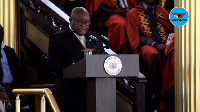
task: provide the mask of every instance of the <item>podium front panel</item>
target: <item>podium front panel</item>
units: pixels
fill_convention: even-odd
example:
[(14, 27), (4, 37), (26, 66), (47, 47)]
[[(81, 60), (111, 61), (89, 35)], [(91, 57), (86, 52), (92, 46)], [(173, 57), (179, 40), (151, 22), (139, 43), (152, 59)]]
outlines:
[[(85, 57), (85, 58), (74, 64), (64, 69), (63, 73), (63, 78), (71, 78), (88, 77), (138, 77), (139, 75), (139, 56), (136, 54), (129, 54), (111, 55), (107, 55), (101, 54), (95, 55), (95, 54), (93, 55), (89, 55)], [(105, 60), (110, 56), (115, 56), (119, 58), (122, 64), (122, 68), (120, 72), (116, 75), (110, 75), (105, 71), (104, 67), (104, 64)]]
[[(104, 63), (106, 59), (110, 56), (112, 55), (95, 55), (93, 56), (91, 55), (86, 57), (86, 77), (129, 77), (138, 76), (139, 74), (139, 59), (138, 55), (113, 55), (117, 57), (121, 60), (122, 66), (122, 68), (120, 72), (118, 73), (120, 74), (114, 75), (109, 75), (104, 69)], [(89, 61), (92, 60), (94, 61)]]

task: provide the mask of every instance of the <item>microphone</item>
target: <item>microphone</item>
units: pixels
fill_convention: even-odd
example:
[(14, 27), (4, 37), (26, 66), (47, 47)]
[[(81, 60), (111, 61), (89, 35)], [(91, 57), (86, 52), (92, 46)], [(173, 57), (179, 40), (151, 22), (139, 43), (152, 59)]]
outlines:
[(111, 48), (110, 47), (110, 40), (105, 36), (101, 33), (100, 32), (98, 38), (105, 44), (107, 49)]
[(105, 48), (108, 49), (110, 48), (110, 41), (107, 37), (102, 34), (104, 33), (99, 33), (88, 31), (88, 33), (86, 35), (91, 39), (97, 42), (100, 41), (101, 41), (106, 45)]
[(94, 32), (89, 31), (84, 35), (90, 39), (94, 40), (94, 41), (98, 42), (100, 40), (96, 37), (99, 36)]
[(89, 38), (97, 42), (100, 40), (95, 36), (91, 35), (87, 37), (89, 37)]

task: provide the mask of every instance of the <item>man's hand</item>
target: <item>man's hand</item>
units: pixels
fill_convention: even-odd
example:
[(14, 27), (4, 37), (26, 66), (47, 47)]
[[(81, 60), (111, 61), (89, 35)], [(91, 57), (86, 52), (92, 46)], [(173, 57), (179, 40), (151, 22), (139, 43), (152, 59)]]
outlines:
[(168, 45), (163, 44), (159, 44), (155, 43), (154, 46), (158, 51), (162, 51), (166, 49), (164, 48)]
[(8, 97), (5, 91), (1, 90), (0, 93), (0, 100), (4, 102), (5, 102), (6, 107), (10, 106), (10, 102)]

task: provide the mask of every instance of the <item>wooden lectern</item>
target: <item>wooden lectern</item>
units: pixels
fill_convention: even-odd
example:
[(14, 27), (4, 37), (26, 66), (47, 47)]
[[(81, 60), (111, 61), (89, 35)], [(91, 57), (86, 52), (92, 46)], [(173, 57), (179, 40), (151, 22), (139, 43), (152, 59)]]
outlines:
[[(87, 112), (116, 112), (116, 78), (119, 77), (138, 77), (139, 75), (139, 56), (134, 54), (118, 55), (105, 55), (101, 54), (103, 55), (88, 55), (83, 59), (76, 63), (64, 69), (63, 74), (63, 78), (81, 78), (85, 77), (87, 80)], [(120, 71), (119, 74), (115, 75), (110, 75), (104, 71), (104, 64), (105, 60), (110, 56), (114, 56), (118, 57), (121, 61), (122, 65), (121, 73)]]

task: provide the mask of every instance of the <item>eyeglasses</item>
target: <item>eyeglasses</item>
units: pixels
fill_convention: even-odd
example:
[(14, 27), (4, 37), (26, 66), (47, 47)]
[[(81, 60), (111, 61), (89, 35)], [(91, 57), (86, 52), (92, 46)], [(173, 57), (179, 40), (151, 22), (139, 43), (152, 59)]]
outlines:
[(80, 21), (73, 18), (71, 19), (74, 19), (80, 27), (81, 26), (83, 25), (83, 24), (87, 26), (88, 26), (92, 23), (89, 21)]

